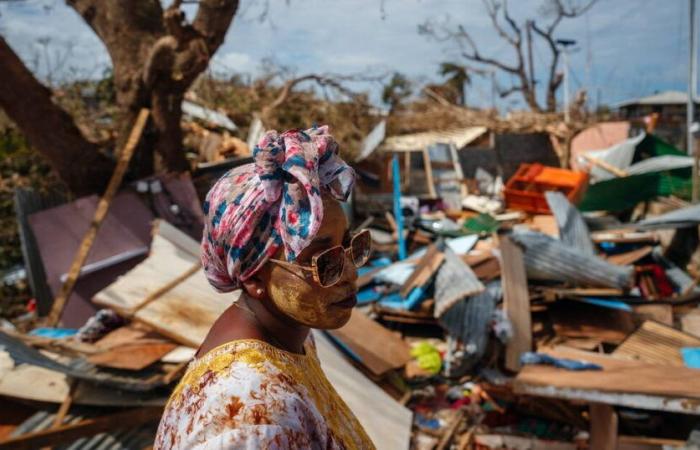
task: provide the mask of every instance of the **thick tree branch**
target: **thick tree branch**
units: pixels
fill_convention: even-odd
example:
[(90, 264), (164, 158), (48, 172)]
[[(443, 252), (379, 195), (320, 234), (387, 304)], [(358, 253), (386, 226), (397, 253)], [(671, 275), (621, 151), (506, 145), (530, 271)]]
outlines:
[(227, 31), (237, 10), (239, 4), (239, 0), (201, 0), (193, 24), (194, 29), (204, 38), (210, 55), (213, 55), (223, 42)]
[(100, 191), (104, 186), (114, 165), (112, 161), (98, 151), (97, 145), (87, 140), (80, 132), (70, 115), (52, 101), (51, 92), (36, 79), (2, 37), (0, 35), (0, 59), (3, 63), (3, 68), (0, 72), (0, 106), (17, 125), (31, 145), (46, 157), (61, 178), (75, 194), (82, 195)]

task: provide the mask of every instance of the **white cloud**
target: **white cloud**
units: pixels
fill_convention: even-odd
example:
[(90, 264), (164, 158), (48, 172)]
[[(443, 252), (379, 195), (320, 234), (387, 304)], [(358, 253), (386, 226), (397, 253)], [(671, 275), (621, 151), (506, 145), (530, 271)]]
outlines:
[[(217, 73), (256, 73), (262, 60), (268, 57), (294, 69), (298, 73), (319, 72), (359, 73), (371, 66), (400, 71), (420, 79), (435, 79), (439, 63), (455, 55), (443, 44), (428, 40), (417, 33), (417, 25), (430, 18), (447, 18), (453, 23), (461, 23), (471, 32), (482, 53), (505, 59), (512, 58), (511, 49), (495, 34), (481, 0), (385, 0), (384, 17), (378, 0), (311, 0), (271, 1), (266, 21), (258, 21), (264, 1), (242, 0), (239, 12), (211, 67)], [(589, 81), (595, 91), (600, 90), (604, 101), (610, 102), (663, 89), (684, 89), (686, 80), (687, 38), (687, 2), (666, 2), (661, 5), (651, 0), (620, 1), (600, 0), (589, 12), (587, 18), (563, 21), (555, 36), (577, 39), (581, 50), (571, 56), (572, 88)], [(0, 32), (29, 64), (36, 58), (40, 74), (44, 69), (41, 54), (37, 49), (37, 40), (50, 35), (55, 50), (71, 46), (67, 67), (99, 76), (97, 68), (110, 64), (104, 47), (91, 30), (73, 10), (59, 0), (28, 0), (24, 2), (0, 3)], [(513, 15), (520, 19), (539, 18), (538, 7), (543, 0), (525, 0), (511, 3)], [(491, 89), (489, 79), (477, 79), (470, 88), (469, 98), (489, 103)], [(538, 45), (534, 56), (540, 85), (545, 83), (549, 55), (545, 45)], [(498, 83), (505, 86), (513, 82), (508, 76), (499, 76)]]

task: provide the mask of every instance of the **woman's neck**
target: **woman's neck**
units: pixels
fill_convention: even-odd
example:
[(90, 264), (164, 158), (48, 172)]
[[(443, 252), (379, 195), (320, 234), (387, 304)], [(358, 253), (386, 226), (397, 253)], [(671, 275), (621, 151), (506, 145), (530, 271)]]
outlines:
[(240, 296), (239, 302), (252, 313), (254, 324), (269, 343), (290, 352), (299, 353), (304, 353), (303, 345), (309, 334), (310, 328), (290, 322), (279, 317), (269, 310), (262, 302), (270, 300), (258, 300), (250, 298), (244, 291)]

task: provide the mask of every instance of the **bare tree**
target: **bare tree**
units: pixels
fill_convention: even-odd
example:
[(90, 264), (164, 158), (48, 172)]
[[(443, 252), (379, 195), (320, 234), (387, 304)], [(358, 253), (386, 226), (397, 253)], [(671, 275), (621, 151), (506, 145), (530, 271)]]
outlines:
[[(193, 20), (188, 22), (181, 8), (182, 0), (175, 0), (165, 11), (159, 0), (66, 0), (67, 4), (76, 10), (104, 43), (112, 62), (117, 105), (120, 111), (118, 122), (119, 135), (124, 139), (140, 108), (151, 107), (152, 120), (139, 151), (139, 166), (142, 175), (153, 171), (153, 148), (158, 152), (166, 170), (184, 171), (189, 167), (182, 148), (181, 105), (184, 94), (200, 73), (205, 70), (214, 54), (222, 43), (238, 7), (238, 0), (200, 0)], [(51, 92), (34, 77), (0, 35), (0, 60), (4, 62), (0, 75), (0, 106), (19, 127), (33, 146), (47, 157), (59, 175), (74, 193), (83, 194), (98, 191), (106, 184), (114, 161), (80, 133), (71, 116), (52, 101)]]
[[(543, 6), (541, 21), (550, 20), (546, 25), (540, 25), (534, 19), (519, 23), (510, 13), (507, 0), (483, 0), (492, 25), (499, 36), (513, 51), (515, 60), (507, 61), (487, 56), (480, 52), (478, 46), (467, 29), (462, 24), (452, 28), (448, 23), (439, 25), (430, 20), (419, 27), (419, 32), (443, 42), (453, 42), (457, 44), (462, 57), (471, 62), (494, 69), (513, 76), (517, 81), (509, 88), (499, 90), (500, 97), (505, 97), (519, 92), (531, 110), (538, 112), (556, 112), (556, 93), (562, 82), (562, 75), (557, 70), (561, 51), (554, 36), (556, 29), (563, 19), (579, 17), (591, 8), (598, 0), (587, 0), (582, 5), (573, 0), (547, 0)], [(532, 31), (546, 43), (551, 56), (546, 84), (546, 102), (544, 107), (538, 102), (536, 73), (532, 55)]]

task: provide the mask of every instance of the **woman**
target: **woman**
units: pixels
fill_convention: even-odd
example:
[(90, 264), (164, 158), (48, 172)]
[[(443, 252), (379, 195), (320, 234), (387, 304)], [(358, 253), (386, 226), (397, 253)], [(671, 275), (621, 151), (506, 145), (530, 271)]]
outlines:
[(204, 208), (207, 216), (202, 244), (202, 262), (209, 281), (220, 293), (242, 288), (241, 298), (225, 311), (215, 323), (167, 404), (156, 438), (154, 449), (285, 449), (289, 448), (358, 449), (374, 448), (358, 421), (332, 387), (320, 368), (310, 330), (339, 328), (346, 323), (356, 302), (356, 267), (366, 262), (370, 249), (369, 235), (366, 231), (354, 236), (348, 236), (348, 225), (339, 202), (347, 199), (354, 182), (354, 171), (338, 157), (338, 147), (325, 126), (304, 131), (268, 132), (253, 152), (255, 163), (234, 169), (221, 178), (208, 193)]

